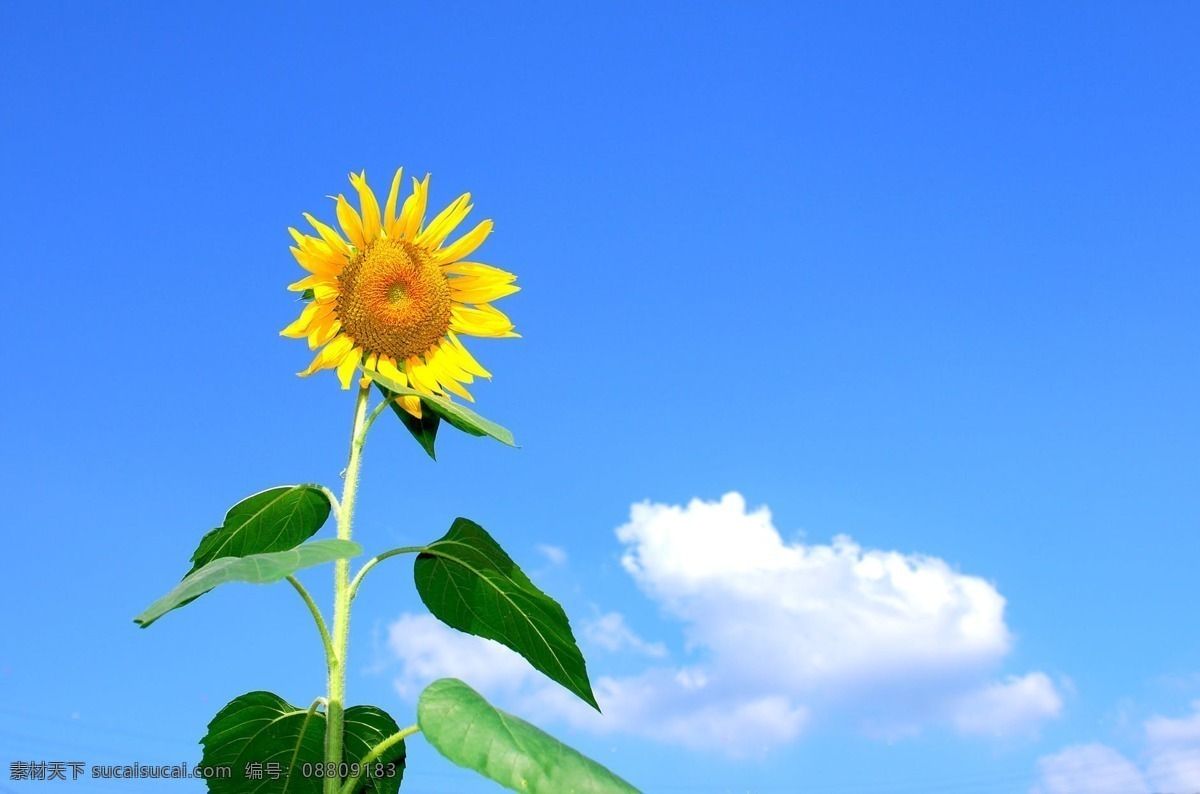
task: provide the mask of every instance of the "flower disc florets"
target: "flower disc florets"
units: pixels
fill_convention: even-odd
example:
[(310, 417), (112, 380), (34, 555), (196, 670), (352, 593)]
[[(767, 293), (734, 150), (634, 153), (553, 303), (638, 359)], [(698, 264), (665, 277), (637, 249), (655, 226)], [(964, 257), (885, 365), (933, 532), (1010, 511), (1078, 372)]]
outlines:
[(352, 257), (338, 277), (337, 314), (346, 333), (366, 350), (385, 355), (400, 361), (425, 352), (441, 339), (449, 327), (451, 318), (451, 292), (446, 278), (428, 251), (402, 240), (378, 239)]

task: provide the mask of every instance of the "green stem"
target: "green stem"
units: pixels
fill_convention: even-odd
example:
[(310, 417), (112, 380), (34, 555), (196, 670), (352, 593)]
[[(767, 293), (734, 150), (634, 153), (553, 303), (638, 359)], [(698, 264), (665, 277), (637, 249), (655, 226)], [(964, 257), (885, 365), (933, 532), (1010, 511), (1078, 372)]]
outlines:
[(364, 431), (365, 432), (370, 428), (383, 410), (398, 397), (394, 394), (393, 397), (385, 399), (376, 406), (366, 420)]
[(348, 780), (340, 794), (352, 794), (367, 767), (398, 743), (402, 741), (407, 737), (419, 731), (419, 725), (413, 725), (386, 738), (373, 748), (360, 762), (360, 774)]
[(327, 667), (331, 665), (335, 655), (332, 641), (325, 622), (319, 608), (303, 585), (294, 577), (290, 575), (285, 578), (296, 589), (307, 605), (318, 627), (325, 650)]
[[(318, 696), (311, 704), (306, 714), (301, 734), (303, 736), (317, 711), (318, 705), (323, 705), (327, 707), (327, 703), (324, 698)], [(296, 763), (301, 746), (298, 742), (292, 753), (291, 761), (288, 766), (289, 769), (295, 769)]]
[(367, 572), (380, 562), (388, 558), (402, 554), (409, 553), (420, 553), (426, 551), (427, 547), (403, 547), (387, 551), (378, 555), (366, 563), (359, 571), (351, 583), (349, 588), (351, 601), (355, 596), (363, 578)]
[[(327, 717), (325, 744), (325, 761), (336, 769), (342, 761), (343, 749), (345, 685), (350, 611), (349, 560), (339, 558), (334, 564), (333, 655), (329, 663)], [(365, 416), (370, 393), (369, 384), (360, 387), (356, 402), (349, 460), (346, 471), (342, 498), (338, 506), (337, 525), (337, 538), (344, 540), (350, 539), (362, 450), (366, 435)], [(326, 778), (324, 788), (325, 794), (339, 794), (340, 779), (336, 775)]]
[(335, 494), (327, 487), (323, 485), (319, 485), (318, 487), (326, 496), (329, 500), (332, 508), (336, 515), (339, 510), (340, 512), (340, 504)]

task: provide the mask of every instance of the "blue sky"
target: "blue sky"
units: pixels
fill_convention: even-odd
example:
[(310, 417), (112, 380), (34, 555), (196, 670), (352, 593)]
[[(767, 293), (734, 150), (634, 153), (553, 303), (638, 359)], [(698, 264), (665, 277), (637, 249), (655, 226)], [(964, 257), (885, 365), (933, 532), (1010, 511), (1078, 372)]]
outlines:
[[(479, 258), (518, 273), (523, 291), (502, 303), (524, 337), (471, 345), (495, 377), (475, 390), (478, 411), (513, 429), (521, 449), (447, 434), (435, 465), (390, 422), (367, 445), (356, 538), (370, 551), (433, 540), (460, 514), (482, 523), (572, 616), (607, 716), (590, 720), (501, 652), (427, 623), (404, 562), (383, 565), (355, 604), (348, 697), (411, 722), (413, 691), (435, 671), (458, 675), (651, 792), (1189, 792), (1200, 789), (1200, 655), (1193, 581), (1200, 552), (1200, 325), (1197, 5), (1185, 3), (510, 4), (506, 5), (88, 4), (9, 4), (2, 13), (0, 252), (7, 269), (8, 368), (3, 391), (6, 574), (0, 578), (0, 761), (195, 762), (205, 724), (227, 700), (260, 688), (306, 704), (324, 688), (320, 647), (306, 612), (288, 587), (229, 586), (141, 631), (130, 618), (177, 582), (197, 541), (238, 499), (274, 484), (339, 482), (354, 399), (329, 374), (301, 381), (305, 345), (276, 336), (298, 311), (284, 285), (300, 277), (285, 233), (308, 210), (327, 221), (352, 169), (383, 185), (396, 167), (431, 175), (434, 205), (471, 190), (478, 216), (497, 223)], [(415, 741), (406, 785), (419, 792), (494, 791)], [(151, 784), (75, 783), (96, 792), (143, 791)], [(301, 577), (327, 601), (324, 571)], [(3, 773), (0, 792), (30, 789)]]

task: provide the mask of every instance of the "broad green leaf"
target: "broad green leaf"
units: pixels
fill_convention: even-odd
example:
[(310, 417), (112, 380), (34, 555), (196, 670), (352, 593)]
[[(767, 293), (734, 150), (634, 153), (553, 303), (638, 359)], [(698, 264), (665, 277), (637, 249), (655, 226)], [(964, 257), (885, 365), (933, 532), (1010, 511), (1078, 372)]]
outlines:
[[(357, 762), (362, 761), (374, 747), (387, 738), (399, 732), (400, 728), (390, 715), (374, 706), (355, 706), (347, 709), (344, 714), (343, 757)], [(356, 792), (378, 792), (382, 794), (394, 794), (399, 790), (405, 765), (406, 751), (403, 739), (369, 764), (370, 769), (364, 771)]]
[(463, 406), (446, 398), (424, 394), (402, 385), (376, 372), (364, 371), (367, 376), (381, 386), (394, 393), (419, 397), (424, 405), (428, 407), (448, 423), (458, 429), (475, 436), (489, 436), (511, 446), (515, 446), (512, 434), (505, 428), (481, 417)]
[[(249, 692), (233, 700), (214, 717), (204, 738), (201, 765), (228, 767), (231, 777), (208, 779), (211, 794), (321, 794), (324, 780), (324, 743), (326, 717), (323, 712), (293, 706), (270, 692)], [(350, 773), (376, 744), (399, 731), (395, 721), (383, 711), (372, 706), (353, 706), (344, 712), (343, 759)], [(354, 791), (393, 794), (399, 790), (405, 764), (405, 748), (402, 740), (371, 766), (373, 775), (364, 777)]]
[[(422, 412), (422, 418), (412, 417), (397, 401), (391, 401), (390, 407), (416, 440), (432, 459), (436, 460), (435, 447), (435, 442), (437, 430), (440, 423), (440, 416), (431, 410)], [(385, 399), (390, 399), (395, 394), (376, 382), (377, 387)]]
[(219, 712), (209, 724), (207, 733), (201, 741), (203, 752), (200, 764), (204, 766), (225, 767), (231, 771), (228, 778), (208, 779), (208, 790), (214, 794), (264, 794), (287, 791), (291, 794), (320, 794), (324, 781), (313, 773), (315, 765), (323, 763), (325, 715), (293, 706), (271, 692), (255, 691), (237, 697)]
[(440, 679), (429, 685), (419, 697), (417, 708), (418, 725), (428, 742), (453, 763), (473, 770), (510, 789), (531, 794), (637, 794), (638, 790), (605, 768), (532, 725), (492, 706), (474, 690), (458, 679)]
[(222, 525), (206, 534), (192, 556), (193, 565), (189, 573), (195, 572), (212, 560), (223, 557), (242, 557), (252, 554), (280, 551), (293, 548), (306, 540), (318, 531), (328, 518), (331, 508), (330, 500), (322, 489), (313, 485), (297, 485), (277, 487), (260, 492), (241, 501), (228, 511)]
[(478, 525), (464, 518), (457, 518), (446, 535), (428, 546), (416, 559), (414, 573), (418, 594), (434, 616), (453, 628), (502, 643), (523, 656), (537, 669), (598, 709), (587, 675), (585, 661), (572, 633), (567, 616), (559, 604), (535, 586), (489, 534)]
[(219, 585), (230, 582), (269, 583), (281, 580), (298, 570), (334, 560), (353, 557), (362, 552), (361, 546), (351, 541), (338, 539), (326, 539), (305, 544), (283, 551), (237, 557), (222, 557), (214, 560), (186, 577), (166, 595), (154, 603), (133, 620), (144, 628), (148, 626), (164, 614), (210, 590)]

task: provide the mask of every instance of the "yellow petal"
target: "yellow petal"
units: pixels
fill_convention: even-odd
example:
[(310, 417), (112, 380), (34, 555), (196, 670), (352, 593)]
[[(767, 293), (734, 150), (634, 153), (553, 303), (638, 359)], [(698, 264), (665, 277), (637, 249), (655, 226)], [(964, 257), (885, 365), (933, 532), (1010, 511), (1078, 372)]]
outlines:
[(427, 368), (437, 380), (443, 389), (464, 398), (465, 400), (473, 402), (473, 397), (460, 385), (455, 372), (461, 372), (448, 357), (440, 353), (440, 347), (435, 347), (425, 356)]
[(353, 348), (353, 342), (348, 336), (340, 335), (320, 350), (307, 369), (299, 374), (304, 377), (319, 370), (337, 366), (345, 355)]
[(335, 300), (339, 296), (340, 292), (336, 282), (326, 282), (313, 286), (314, 294), (315, 299), (320, 302), (329, 302)]
[(407, 386), (408, 382), (404, 373), (398, 369), (393, 359), (385, 356), (380, 356), (375, 369), (378, 373), (402, 386)]
[(429, 249), (436, 249), (449, 235), (466, 216), (474, 205), (469, 204), (470, 193), (464, 193), (434, 218), (425, 229), (413, 240)]
[(475, 308), (485, 313), (491, 317), (491, 322), (497, 327), (506, 329), (502, 335), (506, 337), (515, 337), (519, 338), (520, 335), (513, 332), (514, 325), (505, 313), (488, 304), (477, 304)]
[(314, 302), (307, 305), (302, 311), (298, 319), (281, 331), (279, 335), (291, 338), (302, 338), (307, 334), (309, 325), (312, 321), (322, 306)]
[(365, 246), (362, 221), (359, 215), (348, 202), (343, 195), (339, 194), (336, 198), (336, 213), (340, 224), (348, 239), (357, 249), (362, 250)]
[(451, 330), (477, 336), (497, 338), (516, 335), (512, 332), (513, 326), (507, 316), (487, 304), (482, 304), (474, 307), (452, 304), (451, 309)]
[(474, 402), (473, 396), (456, 381), (452, 378), (448, 378), (439, 377), (438, 379), (443, 389), (463, 398), (469, 402)]
[(314, 265), (318, 265), (323, 269), (335, 274), (340, 273), (347, 260), (346, 256), (333, 250), (330, 246), (323, 241), (315, 238), (305, 237), (299, 247), (302, 256)]
[(520, 287), (509, 284), (501, 284), (477, 287), (472, 289), (458, 288), (454, 280), (450, 281), (452, 299), (460, 303), (484, 304), (520, 291)]
[(318, 285), (325, 286), (334, 286), (335, 282), (332, 278), (322, 275), (313, 274), (291, 284), (286, 288), (290, 291), (301, 292), (308, 289), (315, 289)]
[(369, 242), (377, 239), (381, 227), (380, 220), (380, 210), (375, 196), (366, 181), (365, 171), (358, 175), (350, 174), (350, 181), (358, 192), (362, 213), (361, 217), (364, 242)]
[(312, 273), (318, 275), (337, 276), (341, 269), (340, 263), (336, 264), (332, 261), (312, 254), (294, 246), (289, 249), (300, 266)]
[[(344, 264), (345, 257), (340, 254), (321, 238), (303, 234), (293, 228), (289, 228), (297, 247), (305, 258), (325, 263), (332, 267), (339, 268)], [(300, 257), (296, 258), (300, 261)]]
[(474, 382), (474, 376), (459, 365), (457, 354), (451, 342), (443, 337), (426, 356), (427, 363), (434, 365), (441, 372), (452, 377), (457, 381), (468, 384)]
[(452, 290), (473, 291), (484, 289), (490, 289), (508, 286), (513, 283), (513, 279), (505, 277), (481, 276), (456, 276), (447, 276), (448, 285)]
[(479, 364), (461, 342), (453, 331), (448, 331), (446, 337), (452, 345), (449, 351), (454, 357), (456, 362), (463, 370), (480, 377), (490, 378), (491, 374)]
[(450, 245), (437, 251), (434, 258), (435, 263), (442, 264), (456, 261), (472, 253), (478, 248), (491, 232), (494, 225), (491, 220), (485, 220)]
[(319, 234), (326, 244), (334, 251), (348, 257), (351, 253), (350, 249), (346, 242), (335, 230), (319, 221), (309, 214), (304, 212), (304, 216)]
[(298, 241), (298, 245), (302, 251), (315, 255), (326, 256), (336, 259), (339, 255), (321, 238), (308, 235), (301, 235)]
[(413, 193), (405, 200), (398, 223), (399, 235), (410, 241), (416, 236), (423, 221), (426, 209), (428, 188), (430, 177), (428, 173), (422, 183), (413, 178)]
[(422, 417), (422, 404), (419, 397), (412, 396), (403, 396), (398, 398), (398, 402), (406, 412), (418, 419)]
[(495, 274), (479, 275), (446, 275), (449, 285), (453, 288), (469, 290), (509, 285), (515, 281), (515, 277), (510, 274), (500, 272)]
[(311, 349), (315, 349), (328, 342), (340, 331), (342, 326), (340, 321), (334, 315), (330, 314), (329, 316), (314, 323), (310, 328), (308, 336), (308, 344)]
[(361, 361), (362, 351), (362, 347), (354, 347), (350, 352), (345, 355), (337, 367), (337, 375), (341, 384), (343, 389), (349, 389), (353, 375)]
[(411, 386), (418, 391), (436, 395), (441, 392), (436, 379), (418, 357), (412, 356), (406, 360), (406, 371)]
[(392, 182), (388, 198), (385, 207), (383, 219), (383, 226), (391, 235), (391, 227), (395, 218), (395, 212), (402, 176), (403, 168), (397, 170)]
[(516, 275), (492, 266), (474, 262), (456, 262), (440, 266), (442, 271), (446, 276), (453, 275), (500, 281), (504, 283), (509, 283), (516, 280)]
[(343, 355), (351, 350), (354, 346), (353, 340), (348, 336), (343, 335), (334, 340), (328, 347), (331, 356), (340, 360)]

